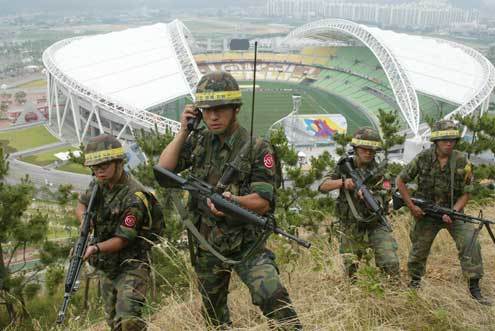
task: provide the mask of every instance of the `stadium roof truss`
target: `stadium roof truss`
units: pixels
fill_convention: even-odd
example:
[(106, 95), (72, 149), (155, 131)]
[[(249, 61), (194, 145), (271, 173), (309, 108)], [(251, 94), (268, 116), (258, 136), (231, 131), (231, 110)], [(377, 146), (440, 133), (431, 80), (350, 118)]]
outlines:
[[(133, 125), (150, 129), (156, 127), (162, 132), (169, 130), (176, 132), (181, 124), (146, 110), (172, 101), (187, 95), (193, 97), (193, 89), (201, 76), (195, 62), (189, 47), (189, 43), (193, 44), (194, 40), (188, 29), (178, 19), (168, 24), (159, 24), (102, 35), (65, 39), (50, 46), (43, 54), (43, 62), (45, 66), (48, 84), (47, 93), (49, 112), (49, 124), (56, 120), (57, 136), (62, 137), (62, 131), (68, 111), (72, 113), (78, 142), (81, 143), (87, 135), (90, 124), (95, 123), (100, 133), (104, 133), (100, 112), (104, 111), (124, 120), (123, 126), (118, 134), (119, 139), (127, 128), (133, 133)], [(83, 101), (90, 104), (89, 115), (85, 118), (78, 105)], [(91, 51), (97, 52), (102, 50), (102, 43), (108, 54), (99, 54), (92, 57)], [(79, 59), (71, 59), (71, 53)], [(133, 43), (138, 44), (133, 49)]]
[(471, 113), (481, 105), (483, 110), (487, 108), (489, 96), (495, 85), (495, 71), (493, 65), (480, 53), (466, 46), (445, 40), (402, 34), (358, 24), (350, 21), (338, 19), (326, 19), (309, 23), (294, 30), (286, 37), (286, 41), (302, 38), (308, 38), (323, 41), (352, 37), (358, 40), (371, 50), (381, 65), (389, 82), (400, 111), (415, 137), (419, 135), (421, 114), (416, 91), (446, 100), (460, 106), (446, 117), (451, 117), (457, 114), (466, 115)]

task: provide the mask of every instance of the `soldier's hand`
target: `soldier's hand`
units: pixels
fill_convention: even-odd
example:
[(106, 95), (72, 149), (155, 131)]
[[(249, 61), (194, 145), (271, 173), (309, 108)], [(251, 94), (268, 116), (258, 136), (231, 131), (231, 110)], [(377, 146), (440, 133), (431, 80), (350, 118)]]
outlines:
[(226, 215), (222, 212), (218, 210), (217, 210), (215, 206), (211, 200), (212, 199), (207, 198), (207, 205), (210, 209), (210, 211), (213, 215), (217, 217), (222, 217)]
[(344, 180), (344, 188), (348, 190), (353, 190), (356, 186), (354, 182), (351, 178), (348, 178)]
[(84, 262), (85, 261), (91, 256), (97, 253), (98, 252), (98, 248), (94, 245), (90, 245), (88, 246), (87, 247), (85, 253), (83, 257)]
[(445, 223), (450, 225), (453, 222), (450, 216), (446, 214), (442, 215), (442, 221)]
[(421, 219), (425, 214), (423, 210), (419, 207), (415, 205), (413, 205), (413, 206), (410, 210), (415, 219)]
[(357, 193), (357, 195), (362, 201), (364, 198), (364, 196), (361, 188)]
[(189, 104), (185, 105), (184, 110), (180, 117), (181, 129), (181, 130), (186, 131), (187, 131), (187, 121), (191, 118), (195, 118), (198, 114), (199, 110), (192, 104)]

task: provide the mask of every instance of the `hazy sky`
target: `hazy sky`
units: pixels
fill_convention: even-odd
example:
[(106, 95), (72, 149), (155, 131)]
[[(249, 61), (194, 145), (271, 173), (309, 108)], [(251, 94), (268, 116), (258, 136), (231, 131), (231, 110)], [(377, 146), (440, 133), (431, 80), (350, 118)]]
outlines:
[[(230, 5), (236, 5), (243, 6), (255, 4), (261, 5), (267, 2), (264, 0), (87, 0), (83, 1), (79, 0), (0, 0), (0, 11), (5, 12), (33, 10), (31, 11), (48, 10), (109, 9), (122, 9), (136, 7), (140, 7), (144, 5), (151, 7), (176, 9), (191, 7), (224, 7)], [(495, 0), (450, 0), (451, 3), (464, 8), (479, 8), (481, 4), (495, 6)], [(396, 3), (411, 2), (411, 0), (375, 0), (374, 2)], [(354, 2), (370, 2), (366, 0), (347, 0)]]

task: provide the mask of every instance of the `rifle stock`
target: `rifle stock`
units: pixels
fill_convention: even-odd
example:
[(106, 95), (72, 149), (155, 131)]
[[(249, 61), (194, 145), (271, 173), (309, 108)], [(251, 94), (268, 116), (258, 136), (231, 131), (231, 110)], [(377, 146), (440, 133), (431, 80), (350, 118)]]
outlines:
[(72, 255), (66, 277), (65, 286), (64, 299), (57, 317), (56, 323), (60, 324), (64, 322), (66, 312), (71, 297), (78, 288), (79, 278), (83, 263), (83, 257), (88, 245), (89, 235), (91, 228), (91, 221), (93, 217), (93, 206), (98, 189), (97, 183), (95, 183), (91, 193), (87, 208), (84, 214), (84, 218), (81, 227), (81, 231), (79, 237), (74, 246)]
[(155, 165), (154, 170), (155, 177), (160, 185), (164, 187), (176, 187), (177, 184), (184, 190), (189, 191), (192, 195), (197, 197), (202, 200), (209, 198), (218, 210), (231, 217), (242, 221), (246, 223), (256, 224), (258, 226), (276, 233), (296, 242), (300, 245), (306, 248), (310, 248), (311, 243), (290, 234), (275, 226), (269, 219), (242, 207), (234, 201), (227, 199), (222, 195), (216, 192), (214, 187), (203, 181), (193, 176), (189, 176), (187, 179), (180, 176), (165, 168)]

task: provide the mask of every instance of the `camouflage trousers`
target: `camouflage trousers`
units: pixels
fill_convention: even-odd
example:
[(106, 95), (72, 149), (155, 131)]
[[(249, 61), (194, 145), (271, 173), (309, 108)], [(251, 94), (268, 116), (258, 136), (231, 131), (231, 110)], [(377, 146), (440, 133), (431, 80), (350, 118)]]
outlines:
[(373, 250), (376, 266), (387, 274), (398, 278), (400, 272), (399, 259), (397, 253), (397, 245), (396, 241), (392, 235), (384, 226), (374, 223), (369, 224), (342, 222), (340, 241), (340, 252), (342, 256), (345, 270), (349, 277), (354, 277), (359, 265), (359, 262), (369, 248)]
[(104, 302), (105, 316), (107, 322), (111, 330), (125, 331), (146, 330), (146, 324), (142, 319), (142, 310), (145, 302), (145, 298), (149, 280), (149, 269), (145, 266), (134, 269), (125, 271), (113, 278), (109, 278), (106, 274), (100, 271), (100, 286), (102, 298)]
[(281, 283), (274, 255), (271, 251), (265, 250), (255, 255), (243, 263), (233, 266), (223, 263), (207, 251), (199, 250), (197, 256), (195, 268), (198, 278), (198, 285), (203, 301), (203, 313), (208, 323), (213, 326), (229, 327), (231, 323), (227, 300), (232, 270), (236, 272), (242, 281), (248, 288), (251, 295), (252, 303), (260, 308), (265, 316), (280, 323), (285, 323), (287, 330), (298, 330), (302, 329), (296, 313), (292, 306), (287, 290)]
[(481, 278), (483, 275), (483, 269), (480, 245), (477, 240), (470, 250), (471, 240), (473, 236), (474, 228), (472, 224), (454, 221), (452, 225), (448, 225), (440, 221), (429, 218), (424, 218), (419, 221), (415, 220), (410, 232), (410, 238), (412, 243), (412, 247), (409, 255), (408, 266), (409, 275), (413, 278), (420, 278), (424, 275), (428, 256), (433, 242), (438, 232), (442, 229), (447, 229), (449, 233), (454, 240), (458, 251), (458, 255), (463, 273), (468, 279), (473, 278)]

